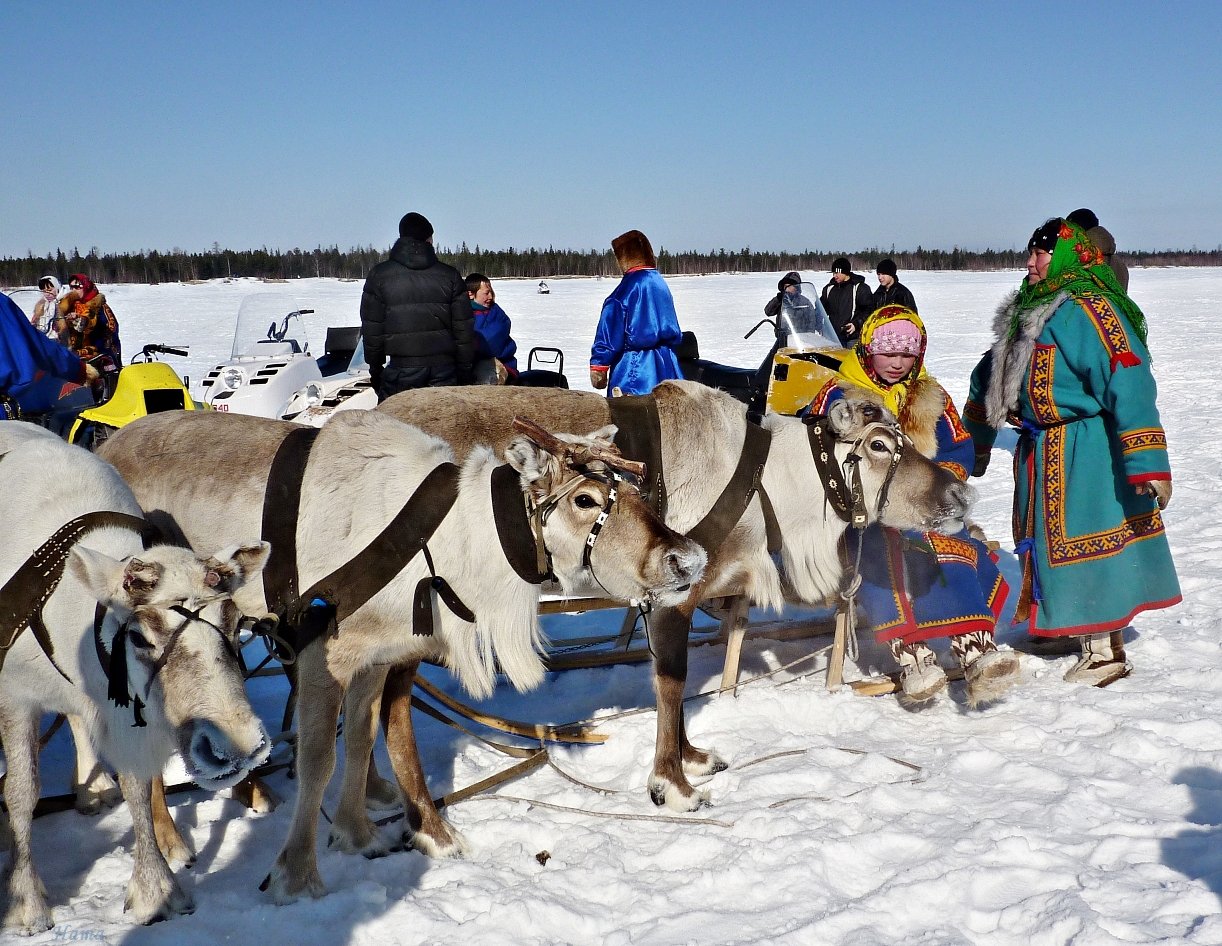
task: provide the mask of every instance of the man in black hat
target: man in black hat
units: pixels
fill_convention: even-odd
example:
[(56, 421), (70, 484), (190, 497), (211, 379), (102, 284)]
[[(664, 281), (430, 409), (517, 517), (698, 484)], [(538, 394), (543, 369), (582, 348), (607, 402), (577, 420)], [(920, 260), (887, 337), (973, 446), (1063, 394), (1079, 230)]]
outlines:
[(433, 245), (433, 227), (423, 215), (414, 212), (406, 214), (399, 223), (399, 238), (391, 248), (388, 259), (376, 265), (367, 276), (361, 300), (361, 330), (372, 383), (380, 401), (400, 391), (424, 387), (471, 383), (475, 347), (473, 314), (465, 282), (456, 269), (438, 260)]
[(910, 290), (898, 281), (896, 263), (888, 258), (880, 261), (876, 267), (876, 275), (880, 284), (872, 296), (872, 312), (884, 306), (893, 304), (903, 306), (910, 309), (914, 312), (918, 311), (914, 298)]
[(833, 262), (831, 279), (821, 291), (821, 301), (843, 346), (850, 349), (856, 342), (861, 326), (873, 310), (873, 295), (863, 276), (853, 273), (848, 258), (840, 257)]

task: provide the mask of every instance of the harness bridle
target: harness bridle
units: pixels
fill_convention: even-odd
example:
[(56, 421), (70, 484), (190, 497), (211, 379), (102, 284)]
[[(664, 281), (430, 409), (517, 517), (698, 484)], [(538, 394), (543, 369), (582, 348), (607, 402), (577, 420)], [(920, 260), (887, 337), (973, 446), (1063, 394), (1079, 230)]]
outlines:
[[(810, 415), (803, 419), (808, 428), (808, 437), (816, 468), (824, 487), (825, 499), (841, 520), (858, 530), (864, 529), (869, 520), (861, 477), (862, 446), (875, 430), (884, 430), (896, 439), (890, 463), (878, 495), (875, 518), (881, 517), (887, 502), (889, 490), (904, 453), (905, 436), (898, 427), (879, 421), (872, 422), (852, 441), (838, 438), (833, 432), (827, 415)], [(835, 448), (838, 443), (851, 444), (848, 454), (838, 467), (835, 461)]]

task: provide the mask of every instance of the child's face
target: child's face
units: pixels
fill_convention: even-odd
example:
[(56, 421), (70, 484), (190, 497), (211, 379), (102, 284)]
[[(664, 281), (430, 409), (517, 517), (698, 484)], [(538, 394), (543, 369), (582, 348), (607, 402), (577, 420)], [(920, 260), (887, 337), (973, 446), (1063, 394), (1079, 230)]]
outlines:
[(481, 306), (485, 307), (489, 307), (494, 299), (494, 295), (491, 286), (489, 282), (482, 282), (475, 293), (471, 295), (472, 300)]
[(902, 380), (911, 372), (916, 361), (916, 356), (909, 354), (872, 354), (870, 358), (871, 366), (876, 375), (889, 384), (894, 384)]

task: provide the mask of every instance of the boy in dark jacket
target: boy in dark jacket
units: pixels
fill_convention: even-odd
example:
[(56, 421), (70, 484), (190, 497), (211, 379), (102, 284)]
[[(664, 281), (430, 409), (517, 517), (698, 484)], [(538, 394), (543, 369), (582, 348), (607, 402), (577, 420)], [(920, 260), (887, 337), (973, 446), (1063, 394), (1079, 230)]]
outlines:
[(843, 346), (849, 348), (853, 346), (863, 323), (873, 310), (873, 295), (862, 276), (852, 272), (848, 259), (842, 257), (835, 260), (832, 269), (832, 278), (821, 292), (821, 301)]
[(880, 284), (873, 294), (872, 311), (876, 311), (886, 305), (899, 305), (910, 309), (914, 312), (918, 311), (913, 295), (909, 289), (897, 280), (897, 267), (894, 261), (890, 259), (883, 259), (878, 264), (875, 271)]
[(471, 382), (475, 348), (472, 309), (465, 282), (456, 269), (439, 261), (433, 247), (433, 227), (426, 218), (417, 213), (407, 213), (399, 222), (400, 237), (392, 247), (388, 259), (376, 265), (367, 276), (361, 302), (361, 330), (372, 383), (381, 401), (400, 391), (430, 386), (465, 384)]

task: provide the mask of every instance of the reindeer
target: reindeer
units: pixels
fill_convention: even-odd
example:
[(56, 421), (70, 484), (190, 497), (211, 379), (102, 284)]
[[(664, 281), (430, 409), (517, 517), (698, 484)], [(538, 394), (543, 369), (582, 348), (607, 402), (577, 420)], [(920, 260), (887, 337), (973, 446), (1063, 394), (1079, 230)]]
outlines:
[(269, 737), (248, 703), (231, 638), (239, 616), (232, 595), (258, 576), (270, 552), (265, 543), (238, 545), (210, 556), (162, 544), (145, 549), (140, 534), (147, 525), (131, 492), (110, 465), (30, 424), (0, 423), (0, 486), (12, 511), (0, 555), (0, 731), (7, 765), (4, 793), (12, 827), (11, 870), (3, 914), (5, 927), (28, 935), (48, 929), (54, 922), (31, 853), (31, 821), (39, 793), (37, 725), (42, 712), (57, 712), (76, 719), (82, 740), (118, 771), (120, 787), (131, 811), (135, 837), (134, 866), (124, 907), (141, 923), (192, 911), (192, 904), (158, 849), (150, 806), (150, 779), (159, 775), (171, 753), (180, 752), (192, 779), (209, 790), (230, 786), (263, 761), (270, 748)]
[[(315, 839), (322, 794), (335, 766), (335, 726), (345, 691), (359, 689), (365, 706), (377, 701), (389, 665), (403, 665), (409, 681), (422, 658), (445, 662), (477, 698), (492, 693), (497, 662), (514, 686), (527, 691), (544, 678), (537, 610), (544, 570), (566, 589), (596, 584), (615, 597), (670, 606), (683, 601), (704, 570), (705, 552), (658, 521), (625, 475), (642, 472), (613, 449), (614, 426), (601, 426), (588, 436), (552, 435), (530, 426), (497, 449), (506, 465), (488, 448), (469, 450), (458, 472), (451, 505), (422, 549), (350, 614), (340, 607), (330, 629), (306, 644), (298, 656), (298, 793), (290, 833), (266, 883), (278, 903), (325, 892), (317, 866)], [(257, 527), (264, 514), (270, 471), (295, 424), (239, 415), (199, 413), (148, 416), (124, 428), (106, 443), (102, 454), (119, 468), (158, 526), (189, 541)], [(432, 478), (454, 461), (448, 445), (381, 413), (339, 413), (317, 434), (300, 480), (295, 563), (301, 588), (330, 586), (342, 605), (346, 582), (329, 580), (337, 564), (354, 561)], [(346, 724), (346, 779), (329, 838), (332, 847), (369, 856), (387, 852), (365, 810), (366, 774), (376, 729), (376, 716)], [(407, 808), (421, 847), (436, 855), (459, 854), (467, 844), (436, 812), (422, 778), (405, 787)], [(436, 605), (428, 633), (414, 621), (421, 583), (441, 581), (458, 603)], [(251, 585), (238, 601), (251, 615), (271, 608), (265, 573), (263, 590)], [(396, 747), (402, 766), (419, 772), (419, 759), (410, 727)], [(527, 563), (513, 551), (520, 539), (528, 543)]]

